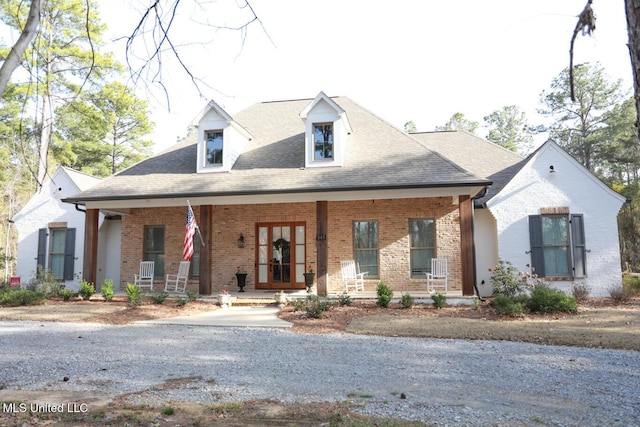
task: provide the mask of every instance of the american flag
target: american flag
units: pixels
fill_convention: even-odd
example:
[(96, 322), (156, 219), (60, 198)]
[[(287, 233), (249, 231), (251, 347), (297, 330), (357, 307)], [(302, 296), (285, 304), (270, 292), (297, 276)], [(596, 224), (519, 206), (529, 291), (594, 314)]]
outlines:
[(183, 254), (183, 258), (188, 261), (190, 260), (194, 253), (193, 238), (197, 227), (196, 220), (190, 205), (189, 204), (188, 209), (186, 224), (186, 230), (184, 242)]

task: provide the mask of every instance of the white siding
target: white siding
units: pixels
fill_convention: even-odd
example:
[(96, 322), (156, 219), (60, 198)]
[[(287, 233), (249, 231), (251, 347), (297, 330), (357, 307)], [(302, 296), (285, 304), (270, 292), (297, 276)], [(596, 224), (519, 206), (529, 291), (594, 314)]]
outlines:
[[(582, 280), (592, 288), (591, 296), (607, 296), (610, 288), (621, 283), (621, 269), (617, 222), (617, 215), (624, 201), (623, 197), (609, 189), (556, 145), (552, 143), (546, 143), (514, 178), (487, 205), (496, 219), (498, 240), (498, 254), (500, 259), (508, 261), (522, 271), (528, 270), (527, 265), (531, 262), (530, 255), (528, 219), (529, 215), (540, 214), (541, 207), (569, 207), (571, 214), (583, 214), (584, 218), (587, 252), (587, 277)], [(561, 289), (569, 289), (574, 282), (570, 281), (557, 281), (552, 284)], [(549, 172), (552, 164), (555, 172)]]

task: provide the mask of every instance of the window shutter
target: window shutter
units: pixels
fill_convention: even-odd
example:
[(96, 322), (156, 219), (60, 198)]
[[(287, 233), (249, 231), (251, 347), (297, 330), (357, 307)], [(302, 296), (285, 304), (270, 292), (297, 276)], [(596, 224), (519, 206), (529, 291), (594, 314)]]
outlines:
[(75, 249), (75, 242), (76, 228), (70, 228), (66, 230), (65, 237), (65, 250), (64, 265), (63, 280), (73, 280), (74, 269)]
[(586, 256), (586, 248), (584, 228), (584, 220), (582, 214), (571, 214), (571, 232), (572, 244), (574, 277), (584, 277), (587, 275)]
[(530, 215), (529, 220), (530, 246), (531, 260), (531, 264), (534, 274), (541, 278), (546, 277), (544, 266), (544, 250), (543, 243), (542, 220), (541, 215)]
[(46, 266), (47, 242), (47, 228), (43, 228), (39, 230), (38, 235), (37, 260), (37, 266), (39, 266), (36, 271), (40, 269), (44, 269)]

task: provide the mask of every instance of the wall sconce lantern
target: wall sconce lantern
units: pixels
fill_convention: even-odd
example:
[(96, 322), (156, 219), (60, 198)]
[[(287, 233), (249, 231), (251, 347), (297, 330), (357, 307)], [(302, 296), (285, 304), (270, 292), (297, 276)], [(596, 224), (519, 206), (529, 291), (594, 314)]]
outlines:
[(556, 172), (554, 167), (555, 166), (551, 165), (549, 167), (549, 173), (554, 173)]
[(245, 246), (245, 240), (243, 234), (241, 233), (237, 241), (238, 248), (244, 248)]

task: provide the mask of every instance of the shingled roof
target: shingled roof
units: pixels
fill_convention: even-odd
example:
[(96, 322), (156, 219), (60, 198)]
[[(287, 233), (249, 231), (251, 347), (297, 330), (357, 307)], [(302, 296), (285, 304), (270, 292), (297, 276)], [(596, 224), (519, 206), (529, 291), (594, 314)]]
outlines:
[(334, 101), (345, 110), (351, 124), (352, 132), (347, 141), (344, 164), (340, 167), (304, 168), (305, 127), (299, 113), (310, 103), (311, 99), (258, 103), (232, 116), (234, 121), (245, 128), (253, 137), (229, 172), (211, 173), (196, 173), (197, 142), (195, 136), (104, 180), (99, 184), (66, 200), (77, 203), (107, 200), (146, 199), (287, 193), (414, 188), (481, 186), (491, 184), (489, 180), (472, 173), (371, 113), (346, 97), (333, 97)]
[(411, 133), (417, 139), (427, 148), (444, 156), (475, 175), (491, 180), (493, 183), (484, 196), (475, 200), (476, 206), (481, 206), (498, 193), (515, 175), (526, 161), (523, 157), (490, 141), (485, 140), (474, 135), (463, 131), (439, 131), (433, 132)]

